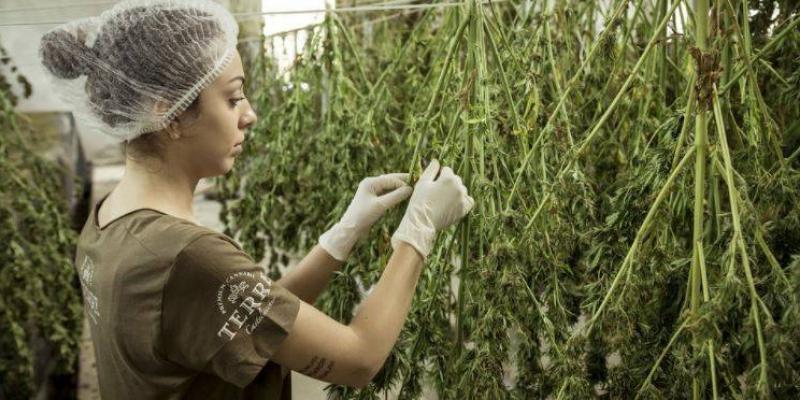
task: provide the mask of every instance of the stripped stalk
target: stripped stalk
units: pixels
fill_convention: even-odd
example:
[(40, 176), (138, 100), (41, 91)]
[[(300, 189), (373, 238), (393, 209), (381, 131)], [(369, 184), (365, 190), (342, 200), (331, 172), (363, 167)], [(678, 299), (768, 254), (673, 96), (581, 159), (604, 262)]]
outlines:
[[(700, 287), (701, 273), (697, 256), (699, 247), (703, 245), (705, 186), (707, 140), (706, 103), (700, 103), (695, 121), (695, 148), (696, 152), (694, 194), (693, 237), (693, 254), (690, 273), (690, 298), (691, 316), (698, 317), (700, 302)], [(708, 0), (697, 0), (695, 13), (696, 43), (702, 57), (708, 50), (707, 42), (708, 30)], [(697, 376), (692, 376), (692, 397), (696, 400), (701, 397), (701, 391), (700, 382)], [(697, 79), (702, 85), (704, 72), (698, 62)]]
[(688, 84), (689, 90), (686, 107), (684, 112), (681, 131), (677, 140), (676, 148), (673, 157), (672, 166), (674, 167), (679, 160), (679, 155), (682, 151), (683, 146), (686, 136), (691, 118), (694, 114), (696, 105), (696, 94), (695, 87), (696, 75), (692, 75)]
[[(465, 142), (466, 146), (463, 167), (461, 174), (467, 186), (471, 182), (472, 176), (471, 162), (474, 141), (472, 133), (477, 131), (477, 127), (485, 126), (487, 110), (482, 108), (480, 119), (485, 123), (479, 123), (473, 115), (475, 108), (472, 103), (473, 98), (483, 104), (485, 73), (482, 64), (485, 50), (483, 36), (483, 22), (477, 0), (473, 0), (470, 4), (470, 9), (467, 17), (470, 21), (467, 60), (469, 65), (465, 69), (467, 73), (476, 77), (470, 88), (469, 99), (463, 103), (468, 107), (467, 112), (471, 116), (470, 120), (476, 120), (474, 124), (469, 124), (465, 130)], [(467, 215), (460, 224), (461, 234), (461, 264), (459, 272), (458, 305), (456, 317), (457, 324), (456, 338), (458, 351), (462, 350), (464, 337), (463, 326), (465, 300), (467, 280), (467, 272), (469, 268), (469, 252), (471, 219)]]
[[(709, 290), (710, 291), (708, 282), (705, 259), (702, 243), (696, 243), (697, 254), (696, 252), (697, 263), (700, 267), (702, 280), (703, 298), (704, 303), (710, 300)], [(714, 348), (713, 339), (707, 340), (710, 375), (711, 376), (713, 399), (716, 400), (718, 397), (718, 390), (716, 380), (716, 367), (714, 355)]]
[[(543, 28), (545, 31), (548, 39), (547, 42), (547, 53), (550, 60), (551, 70), (553, 74), (553, 80), (556, 91), (560, 98), (563, 92), (560, 83), (562, 79), (561, 74), (556, 66), (556, 59), (553, 53), (553, 47), (552, 43), (553, 41), (551, 31), (548, 24), (545, 24)], [(570, 142), (570, 146), (574, 146), (574, 143), (570, 128), (570, 123), (568, 113), (565, 107), (561, 107), (561, 110), (566, 128), (568, 137)]]

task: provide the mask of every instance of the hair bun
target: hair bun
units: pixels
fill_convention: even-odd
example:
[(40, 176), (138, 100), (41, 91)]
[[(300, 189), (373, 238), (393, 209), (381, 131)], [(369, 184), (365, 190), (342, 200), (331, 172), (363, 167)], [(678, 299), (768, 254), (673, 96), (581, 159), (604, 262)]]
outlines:
[(64, 30), (54, 30), (43, 35), (40, 45), (39, 52), (39, 56), (43, 65), (54, 75), (59, 78), (66, 79), (74, 79), (91, 71), (89, 63), (88, 57), (92, 56), (93, 50), (85, 45), (83, 41), (84, 32), (80, 31), (78, 36)]

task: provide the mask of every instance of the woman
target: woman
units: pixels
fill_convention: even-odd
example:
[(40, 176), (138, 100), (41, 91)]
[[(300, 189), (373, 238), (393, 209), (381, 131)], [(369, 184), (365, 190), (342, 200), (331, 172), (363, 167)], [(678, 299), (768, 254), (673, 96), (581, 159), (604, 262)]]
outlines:
[[(68, 96), (80, 117), (126, 144), (126, 170), (122, 181), (93, 208), (79, 238), (76, 261), (96, 355), (101, 395), (108, 399), (185, 398), (290, 398), (289, 369), (329, 382), (363, 388), (379, 370), (396, 341), (409, 309), (416, 284), (437, 232), (458, 222), (475, 204), (457, 175), (433, 161), (411, 191), (407, 174), (389, 174), (363, 179), (341, 220), (319, 238), (319, 244), (280, 280), (273, 282), (232, 238), (197, 224), (191, 207), (198, 180), (228, 173), (245, 140), (244, 130), (258, 120), (244, 94), (244, 70), (236, 48), (237, 24), (227, 10), (210, 1), (130, 1), (119, 3), (98, 17), (66, 24), (49, 31), (42, 39), (39, 56), (64, 96)], [(393, 252), (380, 279), (349, 325), (340, 324), (311, 305), (369, 228), (385, 211), (410, 197), (406, 212), (391, 240)]]

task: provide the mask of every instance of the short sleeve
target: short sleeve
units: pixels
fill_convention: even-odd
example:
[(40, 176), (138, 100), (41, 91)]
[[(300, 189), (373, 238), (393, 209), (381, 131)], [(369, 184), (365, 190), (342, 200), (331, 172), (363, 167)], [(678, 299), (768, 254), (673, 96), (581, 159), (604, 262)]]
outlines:
[(162, 351), (169, 360), (192, 370), (209, 372), (240, 387), (244, 387), (255, 378), (291, 330), (300, 307), (300, 298), (269, 278), (263, 268), (257, 264), (229, 238), (217, 233), (209, 233), (194, 240), (179, 253), (164, 287), (161, 319), (162, 325)]

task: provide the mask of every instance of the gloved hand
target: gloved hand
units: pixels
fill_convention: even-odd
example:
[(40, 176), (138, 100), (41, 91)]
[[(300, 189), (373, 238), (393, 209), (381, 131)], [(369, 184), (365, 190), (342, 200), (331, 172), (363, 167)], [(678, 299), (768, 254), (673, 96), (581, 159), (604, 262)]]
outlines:
[(345, 261), (355, 244), (368, 232), (370, 228), (386, 211), (409, 197), (412, 192), (412, 187), (407, 184), (409, 177), (409, 173), (393, 173), (366, 178), (360, 182), (355, 195), (340, 221), (319, 237), (319, 245), (328, 252), (331, 256), (340, 261)]
[(400, 241), (406, 242), (411, 245), (426, 259), (432, 248), (436, 232), (444, 229), (460, 220), (474, 207), (474, 200), (468, 195), (466, 187), (462, 183), (461, 178), (454, 174), (451, 168), (447, 167), (442, 168), (439, 178), (434, 180), (440, 166), (437, 160), (433, 160), (420, 177), (415, 187), (405, 214), (391, 240), (392, 247), (396, 249)]

